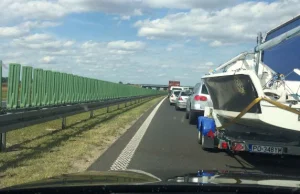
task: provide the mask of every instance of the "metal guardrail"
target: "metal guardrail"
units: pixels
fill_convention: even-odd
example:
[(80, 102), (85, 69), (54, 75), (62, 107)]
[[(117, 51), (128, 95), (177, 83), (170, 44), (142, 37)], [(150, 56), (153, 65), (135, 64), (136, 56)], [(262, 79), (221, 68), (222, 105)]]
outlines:
[(62, 129), (66, 127), (66, 117), (69, 116), (85, 112), (90, 112), (90, 118), (94, 117), (93, 111), (97, 109), (103, 108), (119, 104), (126, 103), (134, 101), (136, 102), (144, 98), (155, 97), (161, 95), (153, 94), (155, 95), (142, 96), (138, 96), (127, 98), (122, 98), (102, 101), (70, 105), (63, 106), (59, 107), (52, 107), (44, 108), (33, 110), (26, 110), (15, 112), (9, 112), (0, 116), (0, 136), (1, 142), (0, 151), (5, 151), (6, 147), (6, 133), (10, 131), (49, 121), (58, 119), (62, 119)]

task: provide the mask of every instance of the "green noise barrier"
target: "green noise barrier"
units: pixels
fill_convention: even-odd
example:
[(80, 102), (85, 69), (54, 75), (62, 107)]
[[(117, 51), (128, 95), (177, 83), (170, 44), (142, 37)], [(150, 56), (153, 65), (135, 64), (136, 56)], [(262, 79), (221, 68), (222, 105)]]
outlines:
[[(97, 101), (101, 101), (122, 98), (127, 98), (137, 96), (143, 96), (159, 94), (164, 92), (156, 90), (147, 89), (100, 80), (64, 73), (25, 66), (21, 67), (21, 64), (9, 64), (7, 98), (7, 109), (13, 109), (33, 107), (42, 107), (55, 106), (79, 103), (83, 103)], [(2, 79), (2, 63), (0, 60), (0, 67), (1, 81)], [(2, 100), (2, 89), (0, 92), (0, 96)]]

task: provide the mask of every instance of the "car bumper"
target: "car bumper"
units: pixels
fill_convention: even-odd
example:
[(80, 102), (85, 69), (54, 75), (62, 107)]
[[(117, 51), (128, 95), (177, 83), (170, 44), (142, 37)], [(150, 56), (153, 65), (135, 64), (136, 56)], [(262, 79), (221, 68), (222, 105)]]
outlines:
[(170, 103), (175, 103), (177, 101), (174, 99), (170, 99), (170, 101), (169, 99)]
[(204, 110), (204, 106), (201, 106), (201, 104), (196, 104), (192, 106), (191, 107), (191, 111), (194, 112), (203, 112)]
[(176, 105), (177, 107), (182, 108), (186, 108), (186, 102), (177, 102)]

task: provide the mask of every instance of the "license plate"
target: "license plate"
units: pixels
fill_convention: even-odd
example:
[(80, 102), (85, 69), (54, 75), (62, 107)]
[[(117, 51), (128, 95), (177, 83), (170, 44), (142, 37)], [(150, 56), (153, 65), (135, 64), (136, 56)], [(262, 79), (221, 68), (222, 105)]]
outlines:
[(249, 145), (250, 151), (253, 152), (262, 153), (277, 154), (282, 154), (283, 150), (283, 148), (281, 147), (266, 146), (258, 145)]

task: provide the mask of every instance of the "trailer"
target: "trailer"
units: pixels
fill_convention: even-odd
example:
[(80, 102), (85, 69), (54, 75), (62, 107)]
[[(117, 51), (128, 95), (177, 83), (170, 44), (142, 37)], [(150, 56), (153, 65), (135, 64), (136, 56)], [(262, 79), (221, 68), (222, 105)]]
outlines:
[(221, 122), (220, 118), (214, 112), (212, 107), (206, 107), (205, 109), (204, 116), (198, 117), (197, 130), (198, 128), (198, 142), (201, 146), (203, 150), (209, 151), (216, 150), (222, 150), (227, 151), (231, 153), (236, 154), (240, 152), (244, 152), (264, 154), (279, 155), (293, 155), (297, 156), (300, 155), (300, 140), (297, 142), (291, 142), (285, 139), (280, 136), (276, 136), (272, 134), (260, 133), (254, 133), (250, 131), (256, 131), (249, 127), (237, 124), (233, 124), (224, 129), (220, 130)]
[(203, 149), (216, 149), (229, 151), (233, 153), (244, 152), (279, 155), (300, 155), (300, 98), (299, 100), (300, 84), (299, 54), (300, 48), (300, 15), (268, 32), (264, 40), (260, 32), (257, 41), (258, 45), (254, 49), (253, 53), (245, 52), (222, 64), (208, 74), (202, 77), (202, 79), (208, 90), (215, 107), (205, 107), (204, 116), (199, 117), (197, 126), (198, 132), (198, 141), (201, 145)]

